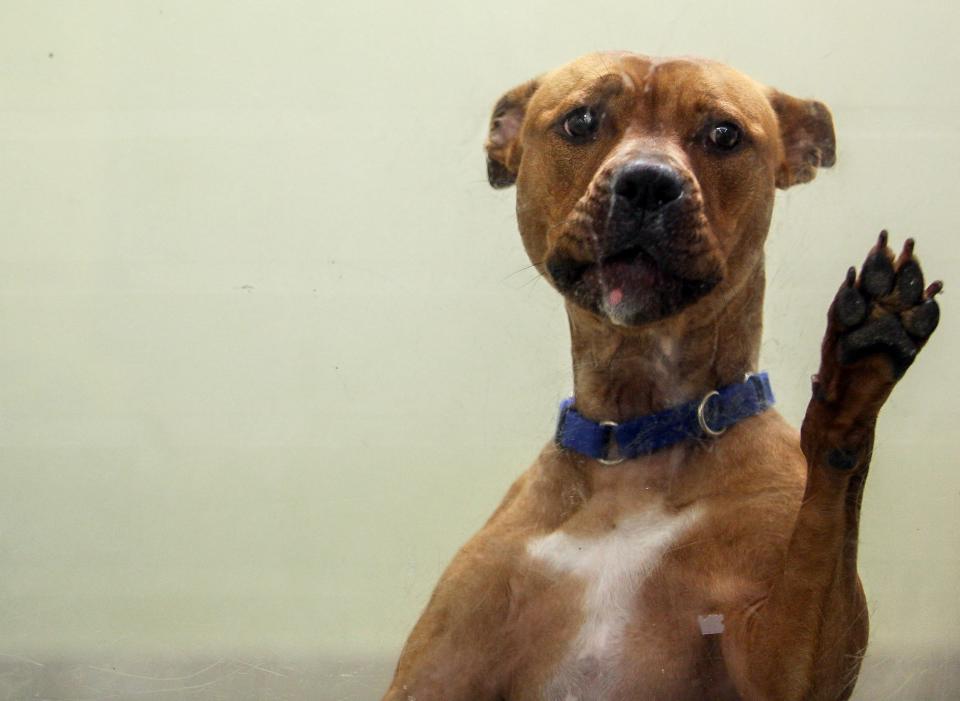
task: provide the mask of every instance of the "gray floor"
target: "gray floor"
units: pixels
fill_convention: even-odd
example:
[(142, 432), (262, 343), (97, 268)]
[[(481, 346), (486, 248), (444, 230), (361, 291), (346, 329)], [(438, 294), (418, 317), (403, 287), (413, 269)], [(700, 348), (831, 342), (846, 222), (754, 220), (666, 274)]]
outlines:
[(302, 701), (345, 701), (379, 699), (389, 680), (391, 663), (385, 660), (317, 659), (290, 660), (269, 656), (250, 656), (142, 658), (125, 661), (94, 659), (17, 658), (0, 656), (0, 701), (87, 701), (114, 699), (149, 699), (153, 701)]
[[(64, 659), (0, 655), (0, 701), (88, 701), (112, 699), (148, 699), (158, 701), (365, 701), (379, 699), (389, 679), (393, 660), (351, 659), (283, 659), (275, 656), (147, 657), (127, 656), (126, 661), (95, 659)], [(960, 699), (960, 658), (954, 654), (906, 652), (899, 656), (874, 653), (867, 657), (854, 698), (858, 701), (944, 701)]]

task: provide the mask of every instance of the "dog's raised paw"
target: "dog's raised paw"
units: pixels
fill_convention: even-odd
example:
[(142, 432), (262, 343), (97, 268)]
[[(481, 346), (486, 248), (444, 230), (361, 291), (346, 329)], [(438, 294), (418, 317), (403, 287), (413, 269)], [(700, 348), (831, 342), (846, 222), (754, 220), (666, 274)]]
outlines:
[(899, 256), (895, 257), (888, 245), (888, 232), (883, 231), (868, 255), (858, 276), (854, 268), (850, 268), (831, 308), (831, 320), (838, 334), (836, 348), (837, 360), (841, 365), (848, 366), (865, 357), (880, 354), (890, 358), (895, 379), (904, 374), (939, 322), (939, 306), (934, 298), (943, 288), (939, 280), (925, 288), (922, 269), (914, 254), (914, 241), (908, 238)]

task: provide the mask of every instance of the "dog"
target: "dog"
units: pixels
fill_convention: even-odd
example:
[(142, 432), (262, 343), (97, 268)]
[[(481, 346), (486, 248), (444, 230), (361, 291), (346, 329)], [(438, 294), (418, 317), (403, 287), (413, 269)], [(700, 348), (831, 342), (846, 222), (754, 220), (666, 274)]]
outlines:
[(556, 434), (446, 570), (402, 651), (386, 701), (485, 701), (754, 700), (847, 699), (852, 692), (868, 637), (867, 611), (856, 565), (859, 509), (880, 407), (937, 326), (939, 281), (926, 287), (910, 239), (896, 256), (882, 232), (859, 272), (850, 267), (830, 307), (820, 365), (799, 435), (775, 410), (769, 378), (757, 372), (764, 291), (764, 248), (776, 190), (807, 182), (836, 161), (831, 112), (820, 102), (790, 97), (720, 63), (692, 58), (657, 59), (628, 52), (588, 55), (508, 91), (494, 108), (486, 144), (489, 182), (497, 188), (516, 184), (517, 218), (524, 248), (537, 269), (564, 297), (572, 342), (574, 397), (563, 404)]

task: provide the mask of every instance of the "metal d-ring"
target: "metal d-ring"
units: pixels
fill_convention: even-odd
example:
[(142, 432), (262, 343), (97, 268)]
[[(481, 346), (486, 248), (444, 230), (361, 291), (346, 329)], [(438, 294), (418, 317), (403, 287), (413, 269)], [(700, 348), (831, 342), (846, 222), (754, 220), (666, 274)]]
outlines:
[[(608, 448), (610, 444), (610, 437), (613, 437), (613, 441), (616, 445), (616, 441), (614, 431), (619, 424), (613, 421), (601, 421), (598, 425), (611, 429), (609, 433), (605, 448)], [(616, 459), (597, 458), (598, 462), (604, 465), (616, 465), (625, 461), (625, 457), (622, 456)], [(618, 451), (620, 446), (617, 443)]]
[(704, 414), (707, 404), (712, 397), (719, 396), (719, 392), (715, 390), (706, 394), (700, 402), (697, 409), (697, 419), (700, 429), (708, 436), (714, 438), (721, 436), (726, 430), (726, 428), (715, 430), (708, 425)]

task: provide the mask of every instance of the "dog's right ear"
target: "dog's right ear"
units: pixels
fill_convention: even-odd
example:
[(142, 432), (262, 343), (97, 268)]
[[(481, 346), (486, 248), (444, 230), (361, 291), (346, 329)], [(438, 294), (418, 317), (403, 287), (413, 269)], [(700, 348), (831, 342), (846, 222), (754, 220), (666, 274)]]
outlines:
[(526, 112), (527, 104), (539, 85), (539, 79), (534, 79), (512, 89), (502, 96), (494, 108), (485, 147), (487, 155), (487, 168), (488, 180), (493, 188), (503, 188), (512, 185), (516, 179), (521, 157), (521, 149), (519, 143), (519, 137)]

